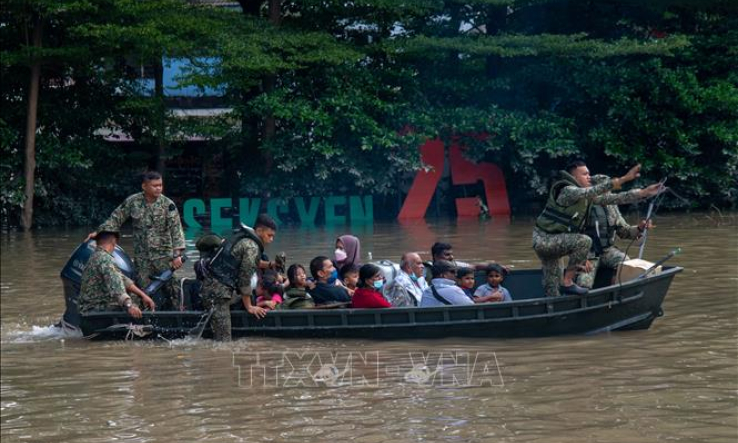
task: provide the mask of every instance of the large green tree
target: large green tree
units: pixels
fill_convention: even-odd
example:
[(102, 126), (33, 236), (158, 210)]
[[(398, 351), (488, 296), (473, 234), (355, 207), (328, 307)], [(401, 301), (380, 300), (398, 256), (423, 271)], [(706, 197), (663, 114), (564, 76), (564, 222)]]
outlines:
[[(669, 184), (696, 206), (735, 206), (738, 159), (737, 7), (724, 0), (661, 0), (653, 2), (594, 0), (372, 0), (349, 2), (334, 0), (241, 1), (241, 10), (176, 0), (135, 1), (131, 0), (8, 0), (2, 7), (2, 93), (0, 193), (5, 217), (14, 221), (35, 194), (43, 223), (65, 217), (74, 223), (95, 219), (134, 185), (123, 178), (133, 169), (161, 165), (174, 139), (195, 134), (210, 140), (208, 150), (225, 154), (225, 183), (234, 195), (286, 195), (352, 192), (399, 195), (420, 165), (417, 146), (430, 137), (466, 145), (469, 159), (496, 162), (506, 173), (514, 209), (545, 194), (549, 172), (573, 157), (585, 157), (595, 172), (616, 173), (635, 162), (643, 162), (649, 180), (669, 176)], [(172, 119), (159, 82), (153, 92), (142, 87), (137, 67), (156, 67), (170, 58), (190, 59), (191, 69), (180, 79), (182, 84), (222, 90), (221, 105), (233, 111), (208, 119)], [(151, 151), (142, 157), (103, 141), (103, 128), (115, 128)], [(38, 95), (37, 118), (30, 111)]]

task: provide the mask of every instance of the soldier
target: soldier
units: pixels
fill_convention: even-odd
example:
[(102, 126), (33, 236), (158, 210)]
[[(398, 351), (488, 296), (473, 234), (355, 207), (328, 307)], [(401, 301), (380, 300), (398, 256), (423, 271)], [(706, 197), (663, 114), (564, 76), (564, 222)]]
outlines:
[[(221, 251), (212, 258), (199, 267), (198, 277), (202, 280), (201, 295), (205, 309), (213, 309), (211, 324), (215, 341), (231, 341), (231, 327), (230, 304), (240, 296), (243, 304), (248, 312), (258, 318), (262, 318), (268, 313), (265, 309), (252, 305), (251, 297), (254, 287), (252, 281), (257, 271), (264, 248), (273, 241), (277, 226), (273, 219), (266, 214), (260, 214), (257, 218), (254, 229), (242, 226), (232, 238), (223, 243)], [(198, 241), (198, 248), (207, 256), (207, 250), (216, 251), (211, 245), (207, 245), (207, 236)]]
[[(624, 261), (630, 258), (613, 244), (617, 237), (623, 239), (637, 239), (641, 237), (646, 228), (653, 228), (651, 221), (643, 220), (636, 226), (632, 226), (627, 223), (620, 212), (617, 203), (607, 205), (593, 205), (590, 214), (586, 227), (585, 232), (592, 240), (592, 247), (588, 255), (588, 259), (592, 264), (592, 271), (579, 274), (576, 282), (580, 287), (592, 289), (597, 271), (600, 268), (616, 269)], [(625, 203), (633, 200), (630, 194), (636, 194), (638, 199), (645, 197), (642, 189), (635, 189), (630, 191), (617, 194), (619, 203)], [(596, 175), (591, 177), (592, 184), (597, 185), (611, 179), (605, 175)]]
[[(579, 270), (591, 272), (591, 265), (586, 259), (593, 240), (582, 232), (592, 204), (608, 205), (614, 202), (628, 203), (657, 194), (661, 185), (655, 184), (626, 196), (610, 193), (612, 189), (619, 190), (623, 184), (633, 180), (640, 176), (640, 165), (633, 166), (624, 177), (608, 180), (596, 186), (591, 186), (589, 170), (583, 161), (575, 161), (567, 167), (565, 171), (560, 171), (560, 178), (552, 185), (546, 207), (537, 219), (533, 234), (533, 247), (542, 264), (543, 282), (545, 296), (558, 296), (560, 292), (571, 294), (584, 294), (588, 290), (574, 284), (574, 277)], [(569, 256), (569, 263), (564, 273), (562, 285), (561, 269), (559, 260), (565, 256)]]
[[(97, 230), (119, 231), (122, 225), (130, 218), (133, 226), (133, 240), (134, 246), (133, 261), (137, 271), (137, 282), (140, 287), (146, 287), (151, 281), (151, 276), (158, 275), (169, 269), (179, 269), (182, 265), (182, 254), (185, 248), (184, 236), (178, 210), (172, 200), (162, 195), (163, 186), (161, 174), (151, 171), (142, 175), (142, 192), (131, 195), (122, 204), (116, 208), (108, 219)], [(181, 305), (178, 277), (174, 277), (162, 289), (168, 298), (165, 309), (179, 309)], [(87, 239), (97, 234), (93, 231)]]
[(118, 310), (124, 307), (133, 318), (141, 318), (142, 314), (138, 306), (126, 292), (131, 292), (140, 298), (146, 306), (153, 311), (155, 307), (153, 300), (124, 275), (115, 264), (112, 254), (116, 246), (119, 235), (118, 232), (101, 231), (95, 236), (96, 244), (96, 250), (86, 265), (82, 275), (81, 288), (78, 303), (79, 313), (84, 314), (91, 311), (101, 311)]

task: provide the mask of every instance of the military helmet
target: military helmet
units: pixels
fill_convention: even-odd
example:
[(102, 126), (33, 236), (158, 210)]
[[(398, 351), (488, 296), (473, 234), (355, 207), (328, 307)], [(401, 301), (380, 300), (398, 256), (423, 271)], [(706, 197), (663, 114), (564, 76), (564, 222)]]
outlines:
[(223, 238), (216, 234), (206, 234), (198, 239), (196, 243), (196, 248), (201, 252), (209, 252), (214, 250), (220, 247), (223, 241)]

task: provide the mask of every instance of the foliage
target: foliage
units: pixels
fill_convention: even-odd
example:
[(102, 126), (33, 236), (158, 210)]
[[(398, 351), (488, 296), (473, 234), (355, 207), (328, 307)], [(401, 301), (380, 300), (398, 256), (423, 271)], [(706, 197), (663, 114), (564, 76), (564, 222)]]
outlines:
[[(131, 181), (136, 182), (134, 173), (150, 167), (150, 161), (105, 140), (104, 135), (111, 130), (133, 135), (143, 149), (158, 137), (157, 130), (162, 127), (159, 118), (166, 106), (161, 100), (142, 91), (139, 77), (128, 62), (133, 60), (143, 63), (161, 59), (162, 54), (197, 54), (196, 45), (205, 41), (212, 23), (206, 15), (198, 18), (186, 3), (174, 0), (140, 2), (129, 0), (106, 0), (93, 2), (84, 0), (11, 0), (4, 3), (0, 14), (2, 45), (2, 123), (0, 127), (0, 152), (3, 158), (0, 170), (2, 217), (4, 222), (14, 224), (23, 205), (22, 187), (23, 133), (26, 123), (26, 98), (29, 65), (39, 59), (42, 64), (42, 79), (38, 117), (36, 150), (37, 166), (35, 188), (38, 224), (87, 224), (100, 220), (100, 212), (109, 211), (121, 198), (132, 190)], [(43, 47), (38, 51), (28, 44), (29, 26), (35, 16), (43, 22)], [(176, 122), (171, 120), (163, 126), (176, 133)]]
[[(668, 176), (670, 186), (698, 206), (735, 207), (738, 190), (738, 11), (733, 3), (721, 0), (659, 0), (652, 2), (589, 0), (365, 0), (357, 3), (334, 0), (289, 0), (280, 2), (280, 23), (269, 22), (267, 2), (244, 2), (246, 12), (178, 0), (8, 0), (0, 11), (2, 94), (0, 128), (0, 202), (5, 220), (13, 223), (23, 202), (21, 177), (28, 67), (35, 59), (43, 62), (38, 131), (37, 223), (90, 223), (136, 188), (133, 173), (152, 166), (157, 144), (166, 140), (170, 156), (177, 154), (176, 141), (193, 135), (209, 140), (206, 150), (227, 153), (223, 176), (240, 195), (320, 195), (343, 192), (401, 195), (421, 165), (416, 147), (429, 137), (466, 146), (465, 155), (475, 161), (492, 161), (504, 169), (513, 202), (542, 201), (550, 172), (574, 157), (585, 157), (593, 171), (620, 174), (635, 162), (643, 162), (646, 181)], [(220, 104), (232, 112), (212, 118), (178, 118), (167, 111), (169, 105), (141, 84), (139, 67), (160, 63), (162, 57), (188, 59), (192, 68), (179, 80), (185, 85), (221, 89)], [(44, 48), (35, 51), (28, 44), (29, 22), (38, 15), (44, 19)], [(112, 129), (136, 139), (134, 146), (105, 141), (103, 129)]]

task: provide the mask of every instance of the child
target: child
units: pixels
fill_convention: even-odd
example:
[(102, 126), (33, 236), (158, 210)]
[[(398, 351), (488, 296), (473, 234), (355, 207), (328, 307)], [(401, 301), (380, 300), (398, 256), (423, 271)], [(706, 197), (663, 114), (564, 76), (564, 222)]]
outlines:
[(309, 285), (306, 272), (303, 266), (299, 264), (292, 264), (287, 271), (287, 275), (289, 282), (289, 288), (286, 292), (284, 302), (281, 306), (282, 309), (304, 309), (313, 308), (315, 304), (312, 298), (308, 293)]
[(283, 301), (282, 296), (281, 298), (282, 287), (279, 281), (279, 274), (275, 271), (270, 269), (265, 271), (257, 287), (257, 294), (256, 305), (265, 309), (268, 310), (276, 309)]
[(456, 277), (458, 285), (470, 299), (474, 300), (474, 287), (475, 283), (474, 270), (471, 268), (466, 267), (462, 267), (457, 270)]
[(480, 303), (492, 301), (503, 301), (507, 302), (512, 300), (511, 296), (508, 290), (500, 285), (508, 271), (498, 264), (492, 264), (487, 267), (486, 273), (487, 275), (487, 284), (480, 286), (474, 293), (475, 302)]
[(343, 285), (349, 291), (349, 295), (352, 297), (356, 289), (359, 279), (359, 267), (354, 264), (347, 264), (341, 268), (340, 274), (340, 278)]

